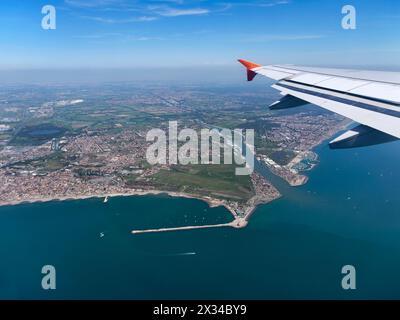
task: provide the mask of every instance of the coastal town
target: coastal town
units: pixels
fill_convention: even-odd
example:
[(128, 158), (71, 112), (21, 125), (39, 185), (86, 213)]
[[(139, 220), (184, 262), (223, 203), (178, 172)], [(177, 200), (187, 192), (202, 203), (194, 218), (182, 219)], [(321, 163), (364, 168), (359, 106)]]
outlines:
[(89, 198), (167, 193), (172, 196), (188, 197), (204, 200), (212, 206), (225, 206), (234, 217), (231, 227), (244, 227), (256, 206), (278, 199), (282, 195), (266, 178), (256, 172), (244, 177), (235, 176), (234, 167), (229, 165), (189, 166), (168, 164), (150, 165), (146, 159), (146, 151), (150, 145), (145, 136), (149, 130), (155, 128), (166, 129), (168, 123), (179, 111), (179, 125), (184, 128), (190, 127), (199, 130), (205, 127), (254, 129), (256, 136), (256, 158), (272, 172), (285, 180), (292, 186), (298, 186), (307, 182), (307, 177), (304, 173), (318, 164), (318, 156), (312, 149), (346, 125), (342, 118), (326, 112), (317, 115), (318, 121), (313, 120), (315, 111), (272, 113), (265, 107), (265, 102), (276, 97), (269, 90), (255, 91), (249, 100), (249, 94), (228, 86), (220, 93), (208, 93), (204, 87), (174, 89), (167, 87), (146, 89), (132, 85), (117, 88), (87, 89), (83, 94), (81, 89), (71, 89), (53, 92), (51, 101), (47, 101), (42, 94), (28, 95), (22, 91), (11, 98), (0, 95), (0, 124), (2, 129), (0, 139), (0, 205), (9, 205), (28, 202)]
[(185, 186), (183, 180), (181, 186), (170, 185), (163, 187), (159, 185), (159, 180), (152, 180), (160, 171), (171, 172), (169, 165), (149, 166), (146, 162), (145, 154), (148, 144), (140, 132), (125, 131), (115, 136), (82, 135), (69, 139), (61, 139), (62, 143), (58, 143), (58, 149), (54, 151), (54, 140), (36, 147), (24, 147), (24, 151), (10, 147), (4, 149), (0, 152), (2, 159), (0, 173), (0, 178), (2, 182), (0, 196), (0, 205), (27, 202), (97, 197), (102, 197), (122, 195), (134, 195), (153, 194), (165, 192), (175, 196), (195, 197), (207, 201), (213, 206), (222, 205), (235, 215), (242, 215), (251, 208), (261, 203), (266, 203), (279, 197), (279, 192), (259, 174), (254, 173), (249, 177), (250, 185), (248, 193), (254, 192), (254, 196), (246, 202), (238, 196), (227, 194), (222, 190), (218, 193), (202, 188), (188, 193), (184, 193)]

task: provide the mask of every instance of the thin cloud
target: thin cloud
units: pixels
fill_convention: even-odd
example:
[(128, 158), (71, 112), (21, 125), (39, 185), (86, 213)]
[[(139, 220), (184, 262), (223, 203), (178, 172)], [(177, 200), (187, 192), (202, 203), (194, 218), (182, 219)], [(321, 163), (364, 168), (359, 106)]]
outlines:
[[(72, 37), (76, 39), (95, 40), (104, 40), (102, 43), (109, 43), (104, 41), (108, 41), (112, 40), (116, 41), (121, 42), (140, 41), (139, 42), (145, 41), (149, 41), (164, 40), (162, 39), (164, 38), (141, 35), (137, 35), (122, 33), (99, 33), (97, 34), (78, 35)], [(96, 41), (96, 43), (100, 43), (99, 41)]]
[(238, 2), (229, 2), (223, 3), (226, 5), (230, 7), (231, 8), (235, 6), (239, 6), (258, 7), (266, 7), (264, 8), (279, 6), (283, 5), (287, 5), (291, 3), (291, 1), (287, 0), (279, 0), (277, 1), (258, 1)]
[(170, 17), (187, 16), (198, 15), (202, 15), (210, 13), (210, 10), (202, 8), (184, 9), (179, 9), (167, 8), (163, 10), (158, 12), (156, 12), (160, 15), (166, 17)]
[(247, 42), (262, 42), (281, 41), (292, 41), (311, 40), (325, 38), (325, 36), (323, 35), (312, 34), (310, 35), (251, 35), (247, 35), (243, 37), (242, 41)]
[[(67, 5), (72, 8), (76, 7), (86, 11), (84, 15), (80, 15), (80, 17), (86, 19), (106, 24), (124, 24), (140, 22), (149, 22), (164, 18), (169, 18), (187, 16), (199, 16), (211, 14), (222, 14), (227, 11), (236, 6), (246, 6), (271, 7), (289, 4), (290, 0), (260, 1), (236, 2), (212, 2), (201, 0), (194, 1), (192, 0), (163, 0), (141, 1), (113, 0), (94, 0), (90, 1), (84, 0), (64, 0)], [(110, 11), (130, 13), (136, 12), (134, 17), (120, 17), (112, 16), (108, 17), (103, 15), (104, 11)], [(195, 4), (201, 4), (201, 7), (194, 7)], [(257, 40), (261, 42), (266, 40)]]
[(153, 21), (158, 20), (158, 18), (153, 16), (143, 16), (136, 18), (136, 21), (140, 21), (144, 22), (149, 21)]
[(73, 38), (80, 39), (96, 39), (113, 38), (118, 37), (124, 35), (120, 33), (101, 33), (97, 34), (79, 35), (73, 36)]
[[(87, 14), (81, 17), (104, 23), (124, 23), (146, 21), (153, 21), (163, 17), (171, 18), (172, 17), (206, 15), (212, 13), (216, 13), (227, 10), (231, 7), (229, 4), (221, 3), (214, 3), (200, 0), (194, 1), (172, 0), (166, 0), (138, 1), (130, 2), (126, 0), (94, 0), (90, 2), (82, 0), (64, 0), (66, 5), (72, 8), (78, 8), (87, 12), (85, 13), (93, 13), (93, 15)], [(105, 17), (98, 14), (102, 12), (119, 12), (123, 13), (134, 12), (140, 16), (135, 18)]]
[(259, 3), (258, 6), (263, 7), (272, 7), (277, 6), (290, 4), (290, 1), (283, 0), (281, 1), (269, 2)]
[(94, 0), (90, 1), (80, 0), (65, 0), (64, 3), (70, 6), (82, 8), (94, 8), (104, 6), (120, 5), (124, 3), (124, 1), (122, 0)]
[(153, 21), (159, 19), (156, 17), (148, 17), (146, 16), (136, 17), (125, 19), (114, 19), (101, 17), (95, 16), (81, 16), (81, 18), (99, 22), (107, 24), (123, 24), (139, 22), (144, 22)]

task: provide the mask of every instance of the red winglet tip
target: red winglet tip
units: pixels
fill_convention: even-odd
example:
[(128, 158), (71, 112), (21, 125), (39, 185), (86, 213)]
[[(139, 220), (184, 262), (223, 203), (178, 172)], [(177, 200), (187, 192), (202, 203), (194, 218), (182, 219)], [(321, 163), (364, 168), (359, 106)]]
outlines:
[(237, 60), (249, 70), (256, 68), (261, 67), (261, 65), (245, 60), (241, 59)]

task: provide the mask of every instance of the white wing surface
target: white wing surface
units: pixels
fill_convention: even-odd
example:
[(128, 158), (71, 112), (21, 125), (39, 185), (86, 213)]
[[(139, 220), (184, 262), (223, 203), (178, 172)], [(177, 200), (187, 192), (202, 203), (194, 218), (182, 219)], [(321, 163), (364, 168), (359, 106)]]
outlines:
[[(346, 69), (315, 68), (280, 65), (263, 66), (244, 60), (239, 60), (247, 69), (248, 78), (249, 82), (258, 74), (262, 75), (277, 81), (272, 87), (280, 91), (285, 98), (271, 105), (271, 109), (279, 109), (293, 107), (308, 103), (316, 105), (351, 119), (361, 124), (362, 130), (354, 130), (355, 134), (346, 133), (342, 139), (338, 138), (333, 141), (338, 144), (344, 140), (355, 140), (361, 135), (372, 138), (376, 135), (380, 135), (379, 140), (381, 144), (383, 135), (377, 132), (382, 132), (388, 135), (387, 140), (392, 141), (400, 138), (400, 73), (392, 72), (352, 70)], [(363, 145), (369, 144), (364, 141)]]

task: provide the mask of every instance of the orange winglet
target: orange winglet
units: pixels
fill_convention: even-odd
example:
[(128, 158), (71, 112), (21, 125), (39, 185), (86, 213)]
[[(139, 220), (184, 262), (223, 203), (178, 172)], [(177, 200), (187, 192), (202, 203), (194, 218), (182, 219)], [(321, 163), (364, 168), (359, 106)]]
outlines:
[(261, 65), (248, 61), (241, 59), (238, 60), (238, 61), (247, 68), (247, 79), (248, 81), (252, 81), (256, 75), (256, 74), (252, 69), (256, 68), (261, 67)]
[(237, 60), (248, 69), (251, 70), (251, 69), (260, 67), (263, 66), (252, 62), (241, 59)]

